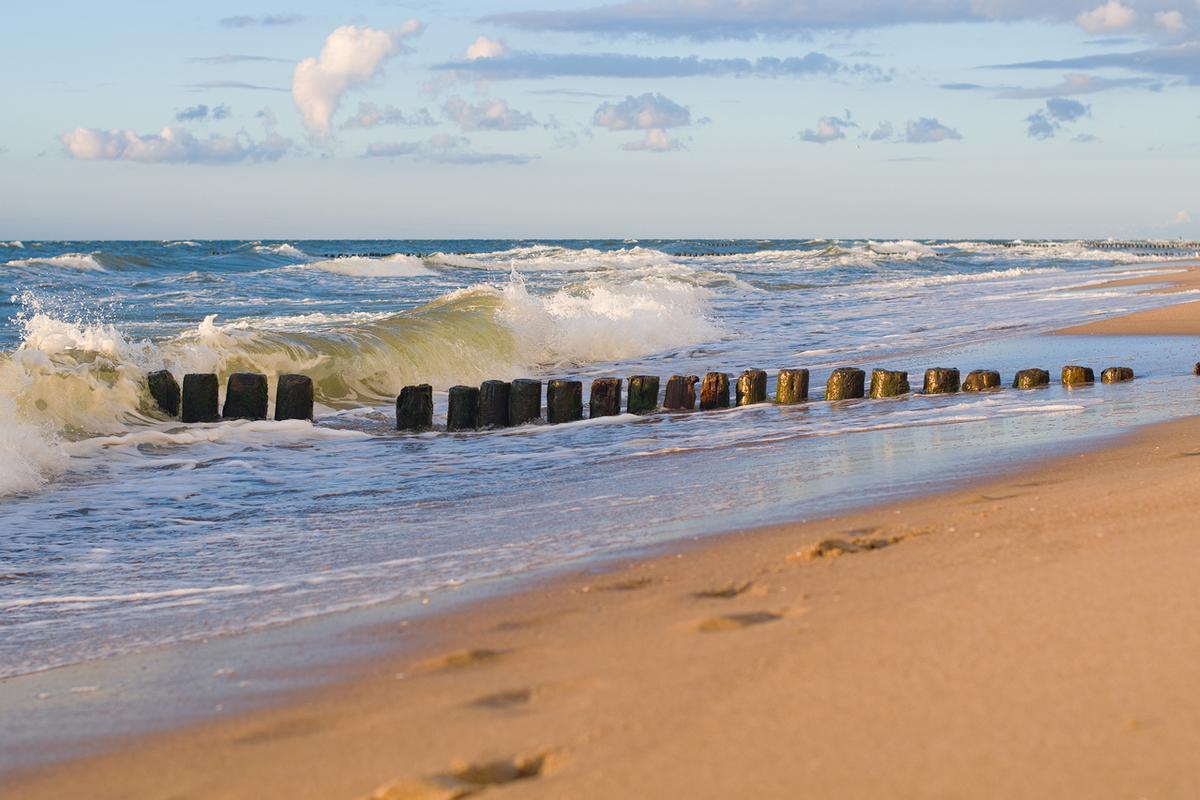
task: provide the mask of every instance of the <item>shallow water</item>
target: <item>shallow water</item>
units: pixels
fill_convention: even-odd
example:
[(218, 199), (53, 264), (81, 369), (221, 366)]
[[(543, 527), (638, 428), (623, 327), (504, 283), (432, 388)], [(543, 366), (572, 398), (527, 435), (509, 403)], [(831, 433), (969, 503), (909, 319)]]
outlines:
[[(915, 491), (1160, 419), (1195, 412), (1196, 387), (1186, 368), (1196, 359), (1189, 340), (1034, 337), (1049, 328), (1178, 299), (1082, 286), (1139, 273), (1164, 254), (1089, 249), (1079, 243), (873, 242), (335, 242), (29, 243), (0, 249), (0, 295), (11, 298), (0, 338), (0, 573), (0, 677), (444, 590), (679, 537), (818, 514)], [(771, 405), (701, 414), (629, 417), (473, 434), (397, 434), (391, 404), (401, 385), (433, 382), (440, 416), (450, 384), (492, 378), (694, 373), (788, 366), (812, 367), (814, 388), (839, 364), (909, 369), (915, 385), (927, 365), (1014, 370), (1073, 362), (1135, 365), (1140, 379), (1128, 385), (778, 407)], [(318, 423), (236, 422), (184, 427), (155, 415), (140, 376), (163, 365), (176, 371), (304, 372), (318, 381)]]

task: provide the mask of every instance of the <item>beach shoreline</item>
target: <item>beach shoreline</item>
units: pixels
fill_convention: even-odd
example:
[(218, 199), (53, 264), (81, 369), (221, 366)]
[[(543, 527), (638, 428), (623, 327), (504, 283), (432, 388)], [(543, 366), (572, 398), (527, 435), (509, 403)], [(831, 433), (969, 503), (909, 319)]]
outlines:
[[(1150, 426), (1114, 443), (899, 503), (887, 502), (822, 519), (656, 545), (653, 554), (567, 573), (438, 615), (374, 627), (369, 634), (395, 653), (340, 667), (335, 682), (292, 694), (277, 705), (148, 736), (108, 753), (11, 775), (0, 797), (46, 798), (87, 788), (89, 796), (360, 797), (398, 781), (390, 797), (459, 797), (500, 783), (508, 794), (527, 797), (726, 796), (996, 796), (1059, 794), (1175, 796), (1196, 788), (1200, 775), (1188, 757), (1200, 737), (1200, 706), (1187, 695), (1196, 672), (1185, 659), (1200, 631), (1188, 602), (1190, 459), (1200, 448), (1200, 420), (1191, 418)], [(1200, 325), (1197, 306), (1185, 304), (1088, 324), (1062, 333), (1132, 333), (1131, 326), (1161, 335), (1190, 332), (1164, 324), (1160, 310)]]

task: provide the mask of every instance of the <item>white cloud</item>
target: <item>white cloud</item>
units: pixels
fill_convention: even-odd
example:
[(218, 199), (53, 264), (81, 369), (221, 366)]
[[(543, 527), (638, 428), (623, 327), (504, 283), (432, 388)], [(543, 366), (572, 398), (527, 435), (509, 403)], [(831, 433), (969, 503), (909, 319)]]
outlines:
[(959, 132), (941, 123), (935, 118), (926, 118), (922, 117), (917, 120), (906, 122), (905, 142), (918, 144), (929, 143), (937, 143), (949, 140), (958, 140), (963, 138)]
[(510, 51), (503, 41), (491, 39), (481, 35), (467, 49), (465, 55), (468, 61), (490, 58), (500, 58), (508, 55)]
[(1081, 12), (1076, 18), (1077, 25), (1089, 33), (1098, 34), (1127, 28), (1134, 24), (1137, 18), (1136, 10), (1122, 4), (1117, 0), (1109, 0), (1108, 2), (1089, 11)]
[(294, 71), (292, 90), (293, 98), (307, 128), (320, 139), (329, 139), (331, 120), (344, 94), (351, 89), (365, 84), (379, 75), (386, 60), (403, 50), (403, 40), (419, 34), (423, 28), (420, 22), (411, 19), (398, 30), (392, 32), (351, 25), (336, 28), (326, 39), (319, 57), (309, 57), (298, 63)]
[(1178, 10), (1156, 12), (1154, 16), (1155, 24), (1167, 31), (1173, 33), (1178, 33), (1182, 31), (1186, 28), (1186, 24), (1182, 15)]
[(198, 138), (179, 126), (166, 126), (157, 134), (140, 135), (132, 130), (105, 130), (80, 127), (62, 135), (60, 140), (69, 156), (81, 160), (115, 160), (150, 163), (226, 164), (246, 161), (257, 162), (278, 160), (290, 150), (292, 141), (274, 133), (268, 133), (262, 141), (254, 142), (245, 132), (230, 136), (212, 134), (206, 138)]
[(655, 128), (647, 131), (644, 139), (623, 144), (621, 149), (627, 151), (665, 152), (675, 150), (683, 149), (683, 144), (678, 140), (670, 139), (662, 128)]
[(482, 130), (509, 131), (519, 130), (537, 125), (537, 121), (532, 115), (510, 108), (505, 100), (488, 100), (472, 105), (459, 96), (453, 96), (448, 99), (443, 107), (443, 112), (446, 117), (460, 125), (465, 131)]
[(845, 129), (858, 126), (851, 120), (849, 110), (844, 117), (829, 116), (820, 118), (816, 129), (808, 129), (800, 133), (801, 140), (814, 143), (822, 144), (846, 138)]
[(625, 100), (615, 104), (607, 102), (601, 104), (594, 113), (593, 125), (615, 131), (636, 129), (645, 130), (686, 126), (691, 124), (690, 110), (659, 93), (646, 93), (638, 97), (628, 96)]
[(1192, 218), (1188, 210), (1182, 209), (1176, 213), (1173, 219), (1173, 224), (1180, 225), (1190, 223)]
[(390, 105), (380, 107), (373, 103), (365, 102), (360, 102), (357, 112), (342, 123), (340, 128), (344, 130), (351, 129), (368, 129), (383, 125), (426, 126), (435, 126), (437, 122), (427, 109), (423, 108), (411, 113), (407, 113), (397, 107)]

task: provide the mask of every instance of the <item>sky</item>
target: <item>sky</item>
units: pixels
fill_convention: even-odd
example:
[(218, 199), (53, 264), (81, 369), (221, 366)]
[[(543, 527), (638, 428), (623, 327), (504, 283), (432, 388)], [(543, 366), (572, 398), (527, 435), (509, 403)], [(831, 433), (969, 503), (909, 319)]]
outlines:
[(396, 2), (381, 0), (171, 3), (123, 0), (108, 3), (47, 1), (6, 7), (6, 44), (0, 51), (0, 239), (252, 238), (1042, 238), (1107, 237), (1200, 238), (1200, 0), (705, 0)]

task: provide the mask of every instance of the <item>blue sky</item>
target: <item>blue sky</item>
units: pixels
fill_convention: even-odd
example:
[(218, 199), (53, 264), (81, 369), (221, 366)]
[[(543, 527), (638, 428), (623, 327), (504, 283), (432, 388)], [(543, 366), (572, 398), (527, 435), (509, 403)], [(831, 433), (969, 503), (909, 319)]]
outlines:
[(887, 0), (635, 0), (631, 2), (293, 2), (269, 3), (51, 2), (6, 8), (9, 35), (0, 58), (6, 124), (0, 127), (0, 238), (811, 237), (1051, 237), (1102, 236), (1200, 237), (1200, 190), (1195, 179), (1200, 153), (1200, 1)]

